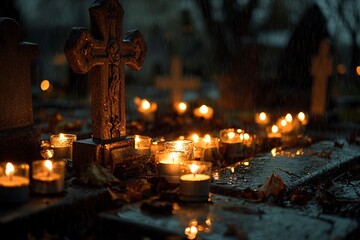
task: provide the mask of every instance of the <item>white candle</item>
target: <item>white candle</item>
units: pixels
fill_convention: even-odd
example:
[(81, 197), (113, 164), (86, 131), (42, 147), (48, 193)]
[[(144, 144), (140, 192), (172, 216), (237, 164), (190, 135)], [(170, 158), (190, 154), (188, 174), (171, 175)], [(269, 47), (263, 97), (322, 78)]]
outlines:
[(187, 201), (192, 201), (196, 202), (203, 201), (207, 201), (208, 199), (210, 188), (210, 184), (211, 164), (210, 162), (194, 161), (187, 161), (181, 164), (180, 189), (180, 200)]
[(220, 131), (220, 139), (221, 145), (223, 149), (225, 157), (231, 159), (232, 159), (245, 156), (244, 155), (244, 150), (245, 150), (243, 145), (244, 137), (244, 130), (240, 129), (228, 128), (230, 129), (224, 129)]
[(15, 164), (9, 162), (5, 164), (1, 164), (0, 169), (0, 202), (13, 203), (23, 203), (29, 199), (29, 167), (27, 164)]
[(157, 176), (159, 177), (163, 177), (170, 183), (179, 183), (179, 162), (187, 160), (187, 153), (182, 151), (175, 151), (161, 150), (163, 151), (158, 151), (155, 155), (155, 159), (157, 163)]
[(60, 160), (65, 159), (72, 159), (72, 153), (73, 143), (77, 138), (75, 134), (67, 134), (62, 133), (55, 135), (51, 135), (50, 138), (51, 145), (54, 150), (53, 160), (54, 159)]
[(65, 161), (38, 160), (33, 162), (32, 165), (33, 191), (37, 193), (44, 194), (53, 194), (62, 193), (64, 190), (64, 181), (65, 165)]

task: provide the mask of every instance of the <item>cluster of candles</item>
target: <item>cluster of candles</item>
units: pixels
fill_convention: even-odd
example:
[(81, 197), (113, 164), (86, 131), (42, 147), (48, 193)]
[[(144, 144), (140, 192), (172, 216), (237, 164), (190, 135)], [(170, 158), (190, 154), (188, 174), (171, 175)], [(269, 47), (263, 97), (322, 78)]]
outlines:
[(33, 161), (31, 170), (32, 174), (30, 179), (29, 175), (30, 169), (29, 164), (23, 163), (17, 163), (9, 162), (1, 163), (0, 168), (0, 202), (13, 203), (21, 203), (26, 202), (29, 198), (30, 184), (33, 192), (43, 194), (57, 194), (63, 192), (64, 188), (65, 161), (61, 161), (46, 159), (48, 160), (39, 160)]
[(58, 194), (64, 192), (64, 185), (65, 165), (67, 161), (72, 159), (72, 145), (75, 140), (76, 142), (76, 135), (72, 134), (62, 134), (52, 135), (50, 137), (50, 142), (51, 148), (45, 150), (45, 157), (50, 159), (32, 161), (30, 169), (30, 165), (26, 163), (16, 163), (11, 161), (0, 163), (0, 202), (13, 203), (21, 203), (26, 202), (29, 198), (30, 189), (31, 190), (36, 193), (43, 194)]
[(284, 116), (279, 117), (276, 122), (270, 126), (269, 124), (271, 121), (270, 116), (264, 112), (260, 113), (255, 114), (255, 121), (258, 125), (266, 127), (267, 133), (267, 137), (270, 138), (281, 138), (282, 134), (287, 134), (300, 131), (301, 127), (307, 125), (308, 123), (308, 117), (304, 112), (300, 112), (296, 115), (295, 119), (291, 113), (288, 113)]
[[(157, 105), (155, 102), (151, 102), (146, 99), (135, 98), (134, 102), (137, 106), (137, 110), (140, 114), (140, 118), (146, 121), (153, 121), (154, 119), (154, 115), (157, 109)], [(204, 104), (199, 107), (194, 109), (193, 112), (194, 116), (199, 118), (203, 118), (207, 120), (212, 118), (214, 113), (214, 109)], [(188, 110), (188, 105), (184, 102), (176, 102), (173, 106), (174, 110), (179, 114), (177, 115), (182, 115), (186, 113)]]

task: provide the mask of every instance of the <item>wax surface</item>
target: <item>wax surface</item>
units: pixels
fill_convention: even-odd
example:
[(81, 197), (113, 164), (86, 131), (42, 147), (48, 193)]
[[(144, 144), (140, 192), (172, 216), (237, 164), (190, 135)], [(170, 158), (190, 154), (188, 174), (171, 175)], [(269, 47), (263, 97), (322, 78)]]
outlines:
[(26, 178), (21, 176), (13, 176), (11, 180), (9, 176), (1, 176), (0, 179), (0, 186), (7, 187), (17, 187), (29, 185), (29, 179)]
[(185, 181), (200, 181), (209, 180), (210, 178), (210, 176), (203, 174), (185, 174), (187, 175), (182, 175), (180, 178), (180, 180)]
[(47, 174), (38, 173), (40, 174), (33, 175), (33, 179), (41, 181), (55, 181), (59, 180), (61, 176), (59, 175), (61, 174), (56, 173), (52, 173), (48, 176)]

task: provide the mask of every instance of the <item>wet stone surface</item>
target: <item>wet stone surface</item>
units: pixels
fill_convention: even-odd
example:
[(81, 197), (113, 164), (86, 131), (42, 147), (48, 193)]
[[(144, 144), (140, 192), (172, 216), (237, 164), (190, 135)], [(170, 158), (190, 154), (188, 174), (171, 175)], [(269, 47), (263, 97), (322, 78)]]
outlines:
[(305, 183), (313, 178), (329, 173), (333, 170), (341, 167), (354, 161), (360, 157), (360, 150), (359, 146), (349, 144), (344, 141), (340, 143), (332, 141), (323, 141), (312, 145), (306, 148), (294, 148), (286, 150), (277, 149), (265, 154), (261, 156), (239, 162), (228, 167), (214, 172), (213, 174), (214, 180), (212, 184), (212, 192), (217, 193), (222, 193), (230, 191), (234, 192), (248, 188), (252, 189), (256, 189), (265, 182), (266, 178), (275, 173), (281, 177), (288, 190), (292, 189)]
[(349, 235), (356, 228), (357, 222), (350, 220), (327, 215), (310, 216), (296, 210), (273, 207), (262, 204), (252, 204), (238, 199), (216, 195), (212, 195), (212, 203), (183, 204), (179, 203), (173, 203), (172, 214), (164, 214), (144, 211), (142, 206), (144, 202), (133, 204), (116, 211), (101, 213), (103, 237), (109, 237), (120, 236), (122, 237), (131, 236), (141, 240), (140, 236), (155, 237), (159, 239), (183, 239), (186, 237), (188, 239), (264, 239), (275, 237), (278, 239), (342, 239)]

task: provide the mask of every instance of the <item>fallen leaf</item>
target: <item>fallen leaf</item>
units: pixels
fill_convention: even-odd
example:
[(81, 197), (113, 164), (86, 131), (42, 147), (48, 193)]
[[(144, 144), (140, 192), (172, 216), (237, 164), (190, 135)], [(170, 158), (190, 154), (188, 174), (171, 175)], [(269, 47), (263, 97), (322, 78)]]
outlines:
[(268, 178), (262, 186), (257, 189), (259, 193), (260, 192), (263, 192), (265, 198), (269, 197), (270, 195), (275, 196), (277, 196), (284, 192), (286, 189), (286, 188), (283, 182), (282, 178), (274, 173), (271, 173), (273, 174), (269, 177)]

